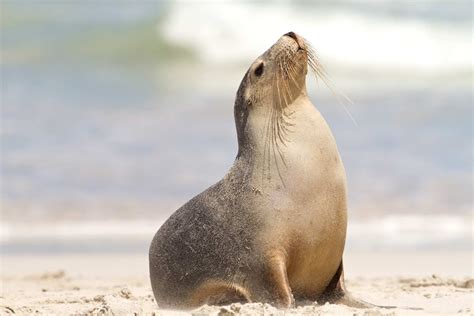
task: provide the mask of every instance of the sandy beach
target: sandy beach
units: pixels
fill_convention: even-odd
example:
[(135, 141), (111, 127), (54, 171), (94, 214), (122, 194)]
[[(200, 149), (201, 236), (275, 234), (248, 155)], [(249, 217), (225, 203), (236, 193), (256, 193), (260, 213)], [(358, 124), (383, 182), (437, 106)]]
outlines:
[[(0, 5), (1, 54), (0, 78), (0, 315), (363, 315), (474, 315), (473, 153), (472, 0), (428, 1), (363, 0), (311, 1), (74, 1), (1, 0)], [(344, 272), (348, 290), (357, 298), (386, 308), (358, 309), (318, 302), (305, 302), (284, 310), (260, 303), (206, 306), (190, 311), (165, 311), (155, 303), (148, 274), (148, 247), (158, 228), (184, 203), (222, 179), (234, 162), (240, 146), (235, 124), (243, 117), (233, 112), (240, 81), (260, 86), (248, 70), (252, 62), (288, 31), (298, 33), (314, 46), (315, 54), (331, 84), (308, 73), (305, 92), (326, 121), (334, 136), (347, 178), (348, 225), (344, 257)], [(295, 156), (295, 174), (331, 172), (330, 154), (318, 168), (308, 168), (314, 153), (303, 145)], [(279, 193), (269, 195), (269, 204), (280, 210)], [(300, 135), (309, 142), (309, 136), (322, 131), (319, 126)], [(322, 157), (328, 148), (324, 142), (315, 145)], [(288, 122), (294, 132), (307, 125)], [(332, 187), (323, 201), (335, 196)], [(282, 153), (277, 149), (275, 165)], [(296, 177), (290, 182), (303, 185)]]
[(0, 314), (5, 315), (97, 315), (101, 314), (114, 315), (308, 315), (472, 315), (473, 294), (472, 257), (470, 252), (402, 252), (398, 253), (361, 252), (345, 254), (347, 285), (354, 295), (372, 303), (385, 306), (398, 306), (393, 308), (356, 309), (338, 305), (307, 303), (288, 310), (279, 310), (269, 305), (257, 303), (249, 304), (235, 304), (223, 307), (205, 306), (192, 311), (184, 312), (160, 310), (154, 301), (148, 277), (147, 256), (140, 254), (112, 254), (108, 255), (90, 254), (38, 256), (10, 255), (2, 257), (2, 283), (0, 303)]

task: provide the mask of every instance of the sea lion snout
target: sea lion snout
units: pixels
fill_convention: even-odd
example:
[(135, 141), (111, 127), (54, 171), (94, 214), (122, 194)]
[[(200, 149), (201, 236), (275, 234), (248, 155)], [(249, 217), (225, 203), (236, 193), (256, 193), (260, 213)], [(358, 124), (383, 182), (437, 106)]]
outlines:
[(296, 40), (297, 40), (297, 36), (296, 33), (295, 33), (292, 31), (289, 32), (283, 35), (288, 36)]
[(298, 44), (300, 50), (301, 49), (305, 49), (305, 47), (304, 40), (298, 35), (292, 31), (289, 32), (283, 35), (291, 38)]

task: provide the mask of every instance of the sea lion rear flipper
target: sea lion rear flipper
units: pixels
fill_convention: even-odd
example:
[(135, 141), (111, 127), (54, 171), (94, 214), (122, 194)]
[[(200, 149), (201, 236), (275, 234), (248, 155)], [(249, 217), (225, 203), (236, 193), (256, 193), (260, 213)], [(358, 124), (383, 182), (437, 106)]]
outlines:
[(343, 265), (342, 261), (336, 273), (319, 300), (322, 304), (323, 303), (327, 302), (335, 304), (342, 304), (350, 307), (361, 308), (372, 308), (376, 307), (381, 308), (400, 308), (412, 310), (423, 310), (422, 308), (416, 307), (385, 306), (378, 305), (372, 304), (356, 298), (349, 294), (345, 287), (344, 278)]
[(335, 304), (341, 304), (352, 307), (358, 308), (362, 308), (383, 307), (389, 308), (392, 306), (378, 306), (355, 298), (347, 292), (344, 281), (343, 261), (341, 261), (340, 265), (338, 269), (318, 301), (321, 303), (329, 302)]

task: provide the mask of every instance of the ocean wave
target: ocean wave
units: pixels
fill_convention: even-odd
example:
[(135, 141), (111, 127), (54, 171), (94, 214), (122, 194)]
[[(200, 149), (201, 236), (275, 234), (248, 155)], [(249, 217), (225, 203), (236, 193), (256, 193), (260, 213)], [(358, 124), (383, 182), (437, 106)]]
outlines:
[[(358, 10), (340, 8), (336, 10), (329, 6), (293, 6), (289, 4), (269, 5), (258, 3), (235, 2), (223, 4), (204, 5), (196, 3), (176, 4), (170, 7), (159, 30), (168, 41), (181, 45), (193, 48), (205, 63), (226, 63), (254, 59), (257, 53), (261, 53), (267, 48), (281, 35), (291, 30), (305, 36), (316, 48), (325, 61), (335, 66), (376, 69), (390, 69), (398, 71), (447, 72), (467, 71), (471, 67), (472, 37), (470, 22), (449, 21), (429, 18), (423, 16), (404, 18), (394, 15), (377, 15)], [(463, 11), (461, 6), (457, 11)], [(436, 7), (436, 3), (431, 4)]]
[(393, 1), (380, 1), (343, 1), (310, 3), (306, 2), (287, 2), (267, 3), (239, 1), (207, 4), (200, 1), (143, 3), (131, 6), (124, 3), (114, 5), (94, 4), (94, 10), (80, 4), (8, 4), (2, 26), (5, 30), (3, 36), (3, 58), (0, 65), (48, 63), (89, 63), (93, 61), (101, 64), (113, 62), (126, 66), (158, 64), (162, 67), (195, 60), (195, 54), (205, 63), (218, 65), (248, 63), (270, 46), (279, 36), (291, 30), (304, 36), (313, 43), (322, 59), (332, 69), (356, 70), (360, 71), (391, 70), (397, 73), (402, 72), (457, 73), (470, 74), (472, 45), (472, 1)]
[(460, 216), (455, 216), (448, 214), (425, 215), (406, 214), (402, 215), (391, 215), (363, 220), (355, 220), (349, 223), (348, 238), (349, 247), (352, 246), (357, 249), (378, 249), (382, 248), (399, 249), (424, 249), (428, 248), (467, 249), (472, 249), (473, 243), (472, 227), (473, 227), (472, 215)]
[[(393, 215), (351, 220), (348, 227), (347, 248), (353, 250), (382, 249), (416, 249), (420, 250), (433, 248), (454, 249), (472, 249), (472, 215), (451, 215), (447, 214), (427, 215), (399, 215)], [(46, 245), (57, 243), (73, 244), (93, 241), (107, 251), (108, 244), (114, 244), (111, 248), (115, 251), (121, 251), (120, 244), (134, 242), (145, 250), (157, 229), (162, 225), (164, 221), (142, 220), (124, 221), (126, 220), (97, 221), (52, 222), (38, 223), (34, 225), (23, 223), (11, 223), (3, 222), (0, 227), (0, 249), (14, 251), (16, 245), (29, 249), (33, 246), (37, 247), (36, 252)], [(128, 251), (125, 246), (123, 251)], [(29, 248), (24, 246), (30, 244)]]

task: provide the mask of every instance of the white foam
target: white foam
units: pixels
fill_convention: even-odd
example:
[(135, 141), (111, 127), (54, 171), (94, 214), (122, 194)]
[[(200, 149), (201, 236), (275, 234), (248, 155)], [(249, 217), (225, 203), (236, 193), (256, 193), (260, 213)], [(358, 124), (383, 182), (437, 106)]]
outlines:
[(457, 247), (465, 247), (469, 245), (472, 247), (473, 237), (473, 220), (472, 216), (464, 216), (443, 214), (421, 215), (407, 214), (409, 215), (393, 215), (365, 220), (356, 220), (349, 222), (348, 237), (357, 247), (365, 247), (369, 248), (385, 246), (399, 248), (408, 248), (413, 247), (417, 248), (446, 246)]
[(338, 10), (316, 10), (308, 6), (291, 6), (287, 4), (272, 6), (257, 3), (228, 2), (219, 4), (207, 5), (191, 3), (172, 5), (160, 30), (167, 39), (178, 44), (189, 46), (196, 50), (203, 61), (215, 63), (226, 63), (252, 60), (270, 46), (281, 35), (291, 30), (296, 32), (310, 40), (326, 62), (346, 67), (353, 66), (359, 69), (367, 68), (388, 68), (400, 71), (465, 71), (471, 67), (472, 41), (470, 24), (452, 24), (427, 20), (403, 19), (394, 17), (365, 14), (360, 11)]
[[(467, 248), (472, 247), (473, 237), (472, 233), (473, 225), (472, 216), (464, 216), (444, 214), (432, 215), (402, 215), (398, 214), (375, 218), (350, 220), (348, 228), (348, 243), (350, 248), (363, 249), (380, 247), (406, 249), (414, 248), (419, 249), (430, 247)], [(37, 242), (54, 240), (71, 241), (91, 240), (106, 241), (135, 240), (149, 242), (163, 222), (150, 220), (146, 221), (86, 221), (39, 223), (35, 225), (3, 222), (0, 227), (0, 244), (13, 243), (19, 241), (26, 242), (33, 241)]]

